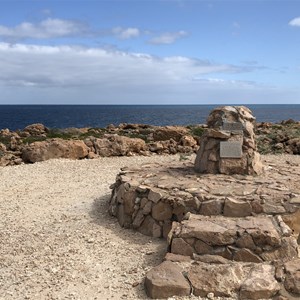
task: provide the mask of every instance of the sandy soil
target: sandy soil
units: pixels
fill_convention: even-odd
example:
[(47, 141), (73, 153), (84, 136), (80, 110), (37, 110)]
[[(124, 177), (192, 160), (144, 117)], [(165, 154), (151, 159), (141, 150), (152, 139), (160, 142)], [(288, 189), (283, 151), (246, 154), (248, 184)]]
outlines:
[[(141, 164), (146, 162), (179, 160), (179, 156), (153, 156), (151, 157), (124, 157), (77, 161), (63, 160), (52, 160), (40, 163), (10, 167), (0, 167), (0, 299), (116, 299), (147, 299), (143, 287), (144, 274), (150, 269), (161, 262), (166, 250), (166, 241), (147, 237), (133, 231), (120, 228), (115, 218), (110, 217), (107, 212), (107, 203), (110, 193), (109, 187), (114, 181), (120, 167)], [(289, 159), (300, 161), (299, 157), (293, 159), (290, 155)]]

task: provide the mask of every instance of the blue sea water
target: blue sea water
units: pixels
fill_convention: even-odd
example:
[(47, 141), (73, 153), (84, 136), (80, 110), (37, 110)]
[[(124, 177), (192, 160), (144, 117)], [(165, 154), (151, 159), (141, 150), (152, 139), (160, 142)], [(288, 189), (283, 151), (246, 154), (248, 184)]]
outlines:
[[(121, 123), (135, 123), (157, 125), (178, 125), (201, 124), (205, 123), (208, 115), (212, 109), (219, 105), (0, 105), (0, 129), (7, 128), (11, 130), (22, 129), (30, 124), (37, 123), (41, 123), (50, 128), (87, 127), (104, 127), (110, 124), (117, 125)], [(247, 105), (253, 112), (259, 122), (278, 122), (289, 119), (300, 120), (300, 104), (298, 105)]]

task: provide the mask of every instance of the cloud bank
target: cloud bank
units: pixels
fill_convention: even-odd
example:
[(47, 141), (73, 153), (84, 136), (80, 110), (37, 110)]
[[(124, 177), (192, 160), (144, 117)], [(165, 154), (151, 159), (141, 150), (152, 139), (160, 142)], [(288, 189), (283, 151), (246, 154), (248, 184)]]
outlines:
[[(50, 17), (38, 23), (27, 22), (23, 22), (14, 27), (11, 27), (0, 25), (0, 37), (5, 41), (14, 42), (29, 39), (49, 39), (67, 37), (98, 37), (113, 36), (118, 39), (125, 40), (139, 37), (143, 35), (152, 35), (151, 31), (144, 31), (134, 27), (123, 27), (119, 26), (109, 29), (93, 29), (86, 23), (78, 21), (53, 18)], [(177, 32), (167, 32), (151, 39), (150, 39), (149, 43), (154, 45), (167, 44), (173, 44), (177, 40), (188, 35), (183, 29)]]
[(151, 39), (149, 42), (151, 44), (157, 45), (168, 44), (172, 44), (177, 40), (181, 38), (185, 37), (189, 34), (185, 31), (181, 30), (177, 32), (167, 32), (160, 35)]
[(79, 22), (52, 18), (48, 18), (36, 24), (28, 22), (24, 22), (14, 27), (8, 27), (0, 25), (0, 37), (8, 39), (15, 39), (15, 40), (32, 38), (37, 39), (45, 39), (61, 37), (80, 35), (88, 33), (89, 29), (88, 26), (83, 23)]
[(300, 27), (300, 17), (298, 17), (293, 19), (289, 22), (289, 25), (292, 26)]
[[(111, 51), (99, 48), (87, 48), (76, 46), (48, 46), (0, 43), (0, 59), (1, 63), (0, 84), (0, 92), (2, 96), (0, 103), (7, 103), (8, 99), (13, 103), (59, 103), (145, 103), (178, 103), (185, 103), (185, 99), (196, 102), (196, 99), (209, 100), (227, 99), (227, 103), (234, 101), (232, 97), (234, 91), (247, 94), (248, 99), (252, 92), (261, 88), (253, 82), (220, 79), (222, 74), (237, 74), (252, 71), (247, 67), (224, 64), (179, 56), (157, 57), (141, 53), (133, 53), (121, 51)], [(225, 96), (231, 95), (229, 99)]]

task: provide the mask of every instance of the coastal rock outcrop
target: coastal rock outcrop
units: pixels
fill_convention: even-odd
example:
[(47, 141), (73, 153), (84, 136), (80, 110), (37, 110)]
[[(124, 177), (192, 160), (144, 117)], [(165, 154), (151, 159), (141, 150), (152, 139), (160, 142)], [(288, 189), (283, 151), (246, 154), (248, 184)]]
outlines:
[(88, 154), (88, 149), (83, 141), (75, 140), (52, 139), (49, 140), (31, 143), (31, 144), (23, 148), (22, 153), (22, 158), (25, 162), (29, 163), (33, 163), (50, 159), (57, 158), (80, 159), (85, 158)]
[(25, 127), (23, 131), (27, 136), (42, 136), (46, 134), (49, 130), (46, 126), (40, 123), (35, 123), (37, 124), (32, 124)]
[(140, 154), (147, 149), (145, 141), (141, 139), (137, 138), (130, 138), (125, 136), (113, 135), (106, 135), (102, 138), (94, 138), (92, 137), (85, 141), (90, 147), (90, 151), (94, 152), (98, 155), (103, 157), (116, 156), (127, 156), (135, 154)]

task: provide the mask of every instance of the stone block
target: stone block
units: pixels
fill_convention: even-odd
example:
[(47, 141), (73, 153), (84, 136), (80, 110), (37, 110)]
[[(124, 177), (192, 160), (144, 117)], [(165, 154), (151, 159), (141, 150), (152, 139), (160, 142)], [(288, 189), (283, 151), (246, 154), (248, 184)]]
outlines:
[[(140, 227), (139, 226), (138, 231), (145, 235), (152, 236), (154, 236), (155, 233), (156, 237), (159, 233), (160, 227), (153, 218), (149, 215), (147, 216), (146, 216)], [(160, 237), (160, 236), (161, 235), (157, 236)]]
[(241, 282), (246, 278), (248, 271), (247, 267), (243, 268), (243, 266), (236, 264), (211, 264), (199, 263), (199, 265), (193, 265), (188, 273), (188, 278), (192, 285), (195, 296), (206, 297), (208, 293), (213, 292), (215, 297), (231, 297), (236, 299), (240, 288)]
[(155, 203), (156, 203), (162, 198), (162, 194), (158, 191), (154, 191), (152, 188), (149, 192), (148, 197), (148, 199)]
[(224, 200), (218, 199), (212, 199), (214, 200), (210, 200), (203, 202), (202, 202), (199, 213), (203, 215), (208, 215), (206, 216), (215, 215), (220, 215), (224, 212), (223, 211)]
[(145, 283), (145, 289), (148, 296), (154, 299), (158, 299), (171, 297), (175, 295), (178, 296), (188, 296), (190, 293), (190, 286), (187, 280), (182, 274), (182, 269), (174, 263), (170, 261), (166, 261), (158, 266), (152, 269), (146, 274)]
[(285, 289), (292, 293), (300, 296), (300, 258), (298, 258), (285, 263), (284, 268), (285, 268), (286, 276), (284, 283)]
[(189, 256), (192, 257), (194, 250), (186, 241), (181, 238), (175, 238), (172, 240), (171, 247), (171, 253), (178, 254), (185, 256)]
[(160, 201), (152, 206), (152, 213), (151, 213), (153, 218), (158, 221), (170, 220), (172, 216), (172, 212), (173, 210), (171, 206), (167, 203)]
[(250, 203), (246, 201), (237, 200), (232, 198), (229, 198), (229, 197), (225, 199), (224, 208), (224, 216), (235, 217), (239, 217), (250, 216), (252, 212), (252, 208)]
[(142, 210), (139, 210), (136, 215), (134, 219), (132, 225), (134, 229), (135, 227), (135, 229), (141, 226), (142, 222), (143, 222), (145, 217)]
[(276, 295), (280, 289), (280, 285), (275, 278), (275, 267), (271, 265), (265, 265), (259, 264), (252, 269), (248, 277), (245, 281), (241, 286), (240, 293), (240, 300), (249, 299), (255, 299), (253, 300), (262, 299), (269, 299)]

